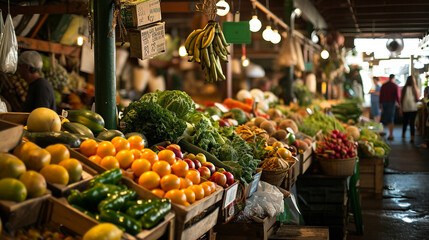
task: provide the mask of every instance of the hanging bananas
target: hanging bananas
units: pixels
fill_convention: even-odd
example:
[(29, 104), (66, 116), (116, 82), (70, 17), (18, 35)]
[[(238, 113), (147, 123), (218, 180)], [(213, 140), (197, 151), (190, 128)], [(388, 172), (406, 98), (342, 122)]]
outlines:
[(208, 82), (213, 82), (219, 79), (223, 80), (227, 79), (223, 73), (220, 60), (227, 62), (227, 57), (230, 53), (227, 49), (228, 45), (218, 23), (214, 21), (210, 21), (203, 29), (199, 29), (195, 30), (189, 34), (185, 42), (185, 47), (189, 56), (192, 56), (188, 61), (200, 63), (202, 68), (205, 73), (205, 80)]

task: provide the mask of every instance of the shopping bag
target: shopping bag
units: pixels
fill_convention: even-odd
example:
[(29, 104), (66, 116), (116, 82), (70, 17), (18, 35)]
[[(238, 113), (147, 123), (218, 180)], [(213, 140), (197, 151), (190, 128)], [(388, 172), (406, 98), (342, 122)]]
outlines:
[(6, 22), (4, 28), (4, 32), (3, 36), (1, 40), (0, 51), (0, 71), (7, 73), (15, 73), (17, 68), (18, 60), (18, 45), (15, 33), (11, 15), (9, 13), (6, 18)]
[(277, 220), (285, 224), (298, 225), (303, 225), (304, 221), (302, 215), (296, 202), (295, 196), (291, 193), (289, 196), (284, 198), (284, 212), (277, 217)]

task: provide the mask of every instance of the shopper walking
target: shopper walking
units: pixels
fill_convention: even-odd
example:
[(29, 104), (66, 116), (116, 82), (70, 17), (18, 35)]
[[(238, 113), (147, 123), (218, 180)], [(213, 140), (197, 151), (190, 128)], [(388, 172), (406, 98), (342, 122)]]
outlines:
[[(429, 116), (427, 116), (427, 119), (424, 124), (424, 142), (420, 147), (424, 148), (428, 148), (429, 142)], [(426, 116), (429, 111), (429, 86), (426, 86), (424, 90), (424, 96), (422, 100), (421, 100), (423, 104), (423, 108), (427, 108), (425, 109), (427, 110), (422, 112), (424, 113), (426, 112)]]
[(381, 86), (380, 81), (378, 77), (373, 77), (374, 88), (370, 90), (371, 98), (371, 116), (377, 124), (378, 122), (379, 124), (381, 116), (379, 100), (380, 96), (380, 92)]
[(401, 91), (401, 109), (403, 116), (403, 125), (402, 138), (405, 138), (407, 127), (409, 123), (411, 137), (410, 142), (414, 142), (415, 128), (415, 118), (417, 114), (417, 103), (419, 99), (417, 86), (415, 80), (413, 76), (409, 76), (407, 79), (405, 84)]
[(380, 91), (380, 97), (379, 102), (381, 103), (382, 111), (383, 122), (388, 125), (389, 133), (388, 140), (393, 140), (393, 135), (394, 121), (396, 104), (399, 104), (399, 90), (398, 86), (395, 82), (395, 75), (391, 74), (389, 78), (388, 82), (384, 83), (381, 88)]
[(51, 85), (46, 79), (41, 76), (41, 71), (43, 64), (42, 58), (38, 52), (34, 51), (25, 51), (19, 56), (18, 63), (18, 68), (17, 70), (21, 77), (27, 81), (29, 85), (29, 87), (27, 95), (26, 100), (23, 106), (23, 112), (30, 112), (35, 109), (40, 107), (44, 107), (49, 108), (56, 111), (56, 106), (55, 97), (53, 89)]

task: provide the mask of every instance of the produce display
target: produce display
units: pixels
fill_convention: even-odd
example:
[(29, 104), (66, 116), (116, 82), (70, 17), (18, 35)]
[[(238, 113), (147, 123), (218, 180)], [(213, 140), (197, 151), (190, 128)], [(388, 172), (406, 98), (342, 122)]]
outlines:
[(68, 202), (74, 207), (91, 217), (101, 222), (107, 222), (115, 224), (118, 228), (133, 235), (140, 233), (144, 229), (149, 229), (155, 226), (170, 212), (171, 206), (170, 200), (164, 199), (137, 200), (138, 196), (136, 191), (132, 189), (128, 189), (127, 186), (119, 183), (122, 178), (122, 171), (118, 168), (114, 168), (97, 176), (90, 181), (89, 188), (82, 192), (75, 190), (71, 191), (67, 198)]
[(1, 166), (0, 177), (0, 199), (21, 202), (28, 198), (38, 197), (46, 193), (47, 183), (53, 184), (66, 185), (82, 180), (82, 166), (80, 162), (74, 158), (70, 158), (70, 154), (68, 148), (62, 144), (56, 144), (48, 146), (44, 149), (31, 142), (23, 142), (13, 150), (13, 154), (5, 153), (0, 153), (0, 162)]
[(346, 159), (353, 158), (357, 156), (357, 142), (354, 141), (353, 137), (349, 136), (341, 132), (336, 129), (334, 129), (324, 136), (324, 140), (316, 142), (316, 148), (315, 152), (319, 157), (329, 159)]
[(307, 117), (303, 118), (303, 120), (302, 124), (299, 124), (299, 131), (304, 133), (310, 136), (314, 136), (318, 133), (321, 129), (323, 133), (326, 134), (330, 131), (337, 129), (341, 132), (345, 130), (344, 129), (341, 123), (333, 117), (324, 114), (320, 111), (315, 110), (313, 114)]
[(11, 232), (9, 235), (13, 236), (13, 238), (6, 235), (5, 240), (13, 239), (20, 240), (28, 240), (32, 239), (45, 240), (76, 240), (80, 239), (58, 231), (53, 230), (47, 227), (34, 226), (30, 226), (30, 227), (18, 229)]
[(372, 131), (365, 127), (361, 129), (360, 136), (358, 143), (359, 143), (359, 156), (366, 157), (372, 157), (376, 156), (378, 157), (382, 157), (390, 153), (391, 148), (384, 142), (379, 134), (379, 133)]
[(332, 112), (335, 117), (342, 122), (349, 124), (355, 124), (359, 122), (359, 119), (362, 114), (362, 111), (360, 107), (360, 100), (356, 99), (349, 99), (344, 102), (330, 106), (332, 107)]
[(230, 52), (227, 49), (228, 45), (218, 23), (214, 21), (210, 21), (203, 29), (197, 29), (190, 33), (185, 42), (185, 47), (189, 57), (190, 56), (192, 57), (188, 61), (199, 63), (204, 71), (205, 75), (205, 80), (208, 82), (216, 82), (219, 78), (222, 80), (227, 80), (222, 70), (220, 60), (227, 62), (228, 61), (227, 56)]

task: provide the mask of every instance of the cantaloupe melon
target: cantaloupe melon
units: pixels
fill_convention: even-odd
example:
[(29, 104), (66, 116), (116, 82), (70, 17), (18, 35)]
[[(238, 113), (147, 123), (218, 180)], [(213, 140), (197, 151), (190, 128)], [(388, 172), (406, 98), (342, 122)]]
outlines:
[(42, 107), (36, 109), (31, 112), (27, 120), (27, 123), (28, 131), (33, 132), (59, 131), (61, 130), (61, 121), (58, 115), (55, 111), (52, 110), (47, 108)]

